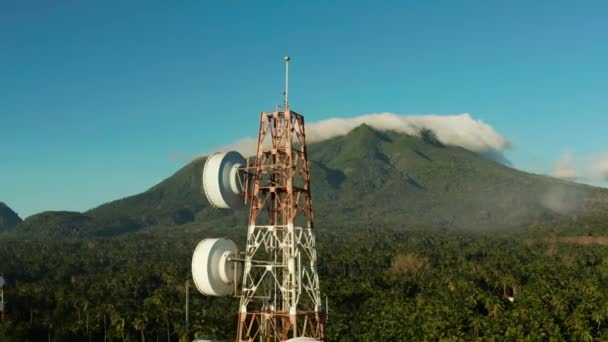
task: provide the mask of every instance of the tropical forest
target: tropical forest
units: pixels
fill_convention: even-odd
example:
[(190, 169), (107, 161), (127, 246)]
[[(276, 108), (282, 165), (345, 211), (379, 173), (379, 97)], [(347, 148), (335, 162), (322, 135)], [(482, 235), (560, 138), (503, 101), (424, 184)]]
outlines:
[[(608, 341), (608, 190), (517, 170), (497, 158), (442, 144), (429, 129), (415, 135), (379, 130), (363, 124), (347, 134), (309, 145), (311, 180), (321, 293), (326, 304), (325, 341)], [(84, 212), (52, 211), (39, 213), (22, 220), (10, 207), (10, 200), (0, 206), (0, 271), (4, 279), (4, 314), (0, 324), (0, 341), (190, 341), (197, 339), (231, 341), (237, 337), (238, 298), (204, 296), (195, 289), (191, 273), (192, 252), (201, 239), (226, 236), (243, 248), (247, 233), (247, 208), (227, 212), (210, 207), (202, 191), (201, 176), (205, 156), (191, 162), (143, 193), (110, 202)]]

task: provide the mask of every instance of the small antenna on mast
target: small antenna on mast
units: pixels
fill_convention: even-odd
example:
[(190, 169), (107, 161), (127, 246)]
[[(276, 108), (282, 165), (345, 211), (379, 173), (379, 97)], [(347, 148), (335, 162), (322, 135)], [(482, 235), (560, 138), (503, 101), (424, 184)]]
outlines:
[(285, 110), (288, 110), (289, 107), (288, 102), (288, 92), (289, 72), (289, 66), (290, 56), (286, 56), (284, 57), (286, 69), (285, 70), (285, 83), (284, 100), (284, 104)]

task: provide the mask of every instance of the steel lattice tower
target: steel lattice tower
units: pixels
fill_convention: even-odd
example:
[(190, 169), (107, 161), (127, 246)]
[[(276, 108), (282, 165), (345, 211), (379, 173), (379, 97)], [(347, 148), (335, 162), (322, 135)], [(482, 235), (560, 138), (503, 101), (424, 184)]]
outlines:
[(253, 175), (247, 188), (251, 189), (248, 234), (243, 273), (237, 341), (284, 341), (290, 338), (304, 336), (324, 341), (323, 315), (316, 263), (317, 259), (313, 226), (314, 219), (310, 188), (310, 170), (307, 156), (304, 117), (290, 109), (286, 99), (283, 111), (261, 112), (256, 160), (248, 169)]
[(234, 151), (214, 153), (206, 159), (202, 174), (202, 190), (211, 205), (219, 209), (239, 209), (245, 204), (250, 204), (246, 247), (244, 251), (239, 252), (234, 241), (222, 238), (209, 238), (201, 240), (195, 248), (192, 259), (192, 275), (195, 286), (203, 295), (220, 296), (236, 294), (240, 299), (237, 342), (276, 342), (283, 341), (298, 342), (323, 341), (325, 313), (321, 304), (314, 231), (309, 166), (307, 155), (304, 117), (290, 109), (288, 101), (288, 83), (289, 57), (285, 57), (286, 65), (286, 83), (284, 104), (282, 110), (261, 113), (255, 162), (248, 161), (239, 153)]

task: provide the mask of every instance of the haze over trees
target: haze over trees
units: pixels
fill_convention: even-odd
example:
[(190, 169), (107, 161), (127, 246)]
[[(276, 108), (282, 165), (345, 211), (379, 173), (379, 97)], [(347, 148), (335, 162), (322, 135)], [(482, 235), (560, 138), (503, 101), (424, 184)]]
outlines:
[[(362, 124), (347, 135), (309, 146), (322, 294), (329, 297), (328, 341), (471, 340), (602, 340), (608, 338), (608, 250), (606, 246), (608, 197), (607, 190), (518, 171), (461, 148), (444, 146), (428, 131), (420, 138), (392, 132), (381, 132)], [(247, 211), (227, 212), (212, 209), (201, 194), (200, 174), (205, 159), (198, 159), (144, 193), (102, 205), (86, 212), (46, 212), (31, 216), (22, 222), (0, 229), (0, 271), (6, 276), (7, 319), (0, 324), (0, 338), (10, 341), (44, 340), (65, 341), (100, 340), (178, 340), (186, 335), (233, 340), (236, 329), (237, 300), (204, 297), (191, 287), (190, 324), (185, 327), (185, 286), (190, 277), (190, 256), (197, 242), (206, 237), (228, 237), (244, 245)]]

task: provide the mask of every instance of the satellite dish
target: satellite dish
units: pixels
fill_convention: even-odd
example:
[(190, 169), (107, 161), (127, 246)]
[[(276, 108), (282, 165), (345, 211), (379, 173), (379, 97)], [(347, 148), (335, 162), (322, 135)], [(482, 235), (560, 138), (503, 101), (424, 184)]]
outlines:
[(213, 207), (224, 209), (236, 209), (240, 208), (244, 205), (243, 192), (243, 183), (242, 179), (239, 175), (239, 169), (247, 166), (245, 158), (239, 153), (231, 150), (230, 152), (216, 153), (208, 157), (204, 166), (202, 180), (203, 190), (208, 200)]
[(3, 277), (1, 275), (0, 278), (0, 287), (3, 287), (5, 283), (5, 281)]
[(212, 296), (223, 296), (233, 294), (235, 289), (235, 282), (241, 277), (241, 269), (238, 263), (228, 259), (236, 257), (237, 251), (237, 246), (233, 241), (226, 239), (203, 239), (197, 246), (194, 252), (192, 260), (192, 274), (194, 282), (197, 288), (202, 294)]

